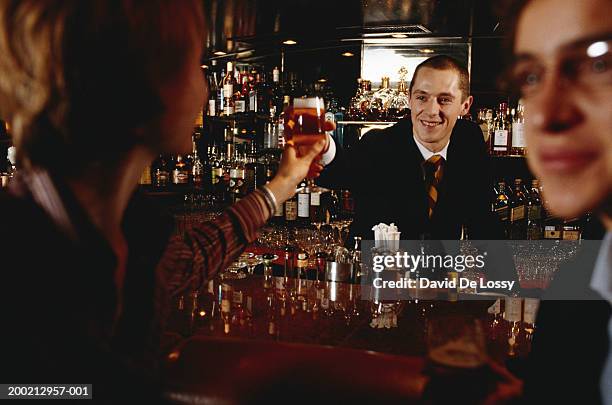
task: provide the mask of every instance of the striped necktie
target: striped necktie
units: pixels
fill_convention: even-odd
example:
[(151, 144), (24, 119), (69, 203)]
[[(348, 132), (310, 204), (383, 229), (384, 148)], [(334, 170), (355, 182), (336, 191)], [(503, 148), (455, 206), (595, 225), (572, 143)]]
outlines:
[(444, 167), (444, 158), (439, 155), (432, 155), (427, 161), (423, 162), (423, 167), (425, 175), (425, 184), (428, 201), (428, 217), (431, 219), (436, 204), (439, 196), (439, 186), (443, 177)]

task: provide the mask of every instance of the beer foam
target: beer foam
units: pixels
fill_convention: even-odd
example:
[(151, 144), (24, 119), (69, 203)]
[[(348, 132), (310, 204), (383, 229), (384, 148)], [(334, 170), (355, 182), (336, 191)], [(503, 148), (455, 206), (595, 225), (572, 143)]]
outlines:
[(309, 98), (295, 98), (293, 103), (294, 108), (299, 108), (324, 109), (324, 102), (322, 98), (314, 97)]

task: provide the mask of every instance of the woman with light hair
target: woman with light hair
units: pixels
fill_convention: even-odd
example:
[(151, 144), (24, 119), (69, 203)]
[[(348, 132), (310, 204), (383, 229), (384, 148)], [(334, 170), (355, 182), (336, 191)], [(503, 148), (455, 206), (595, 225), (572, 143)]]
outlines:
[[(324, 145), (320, 143), (297, 154), (293, 147), (286, 148), (276, 178), (227, 210), (215, 221), (198, 226), (182, 240), (169, 243), (171, 223), (159, 215), (135, 192), (141, 171), (159, 154), (178, 154), (190, 151), (193, 122), (208, 95), (200, 62), (206, 24), (200, 0), (1, 0), (0, 5), (0, 113), (11, 125), (20, 171), (7, 192), (0, 193), (0, 227), (4, 236), (0, 245), (3, 279), (0, 289), (0, 312), (5, 325), (0, 340), (4, 353), (1, 363), (2, 382), (37, 383), (92, 383), (94, 399), (110, 402), (149, 403), (159, 399), (155, 355), (169, 275), (175, 284), (199, 285), (229, 264), (257, 235), (258, 229), (270, 218), (276, 206), (289, 198)], [(176, 280), (174, 272), (184, 258), (194, 265)]]

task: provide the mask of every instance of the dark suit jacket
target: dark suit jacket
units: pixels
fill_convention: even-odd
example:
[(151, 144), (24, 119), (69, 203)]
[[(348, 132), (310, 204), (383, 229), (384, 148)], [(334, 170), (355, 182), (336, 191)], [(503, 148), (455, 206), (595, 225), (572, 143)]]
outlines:
[(3, 231), (0, 246), (2, 281), (0, 285), (0, 313), (3, 323), (0, 346), (4, 352), (0, 367), (0, 380), (9, 383), (92, 383), (94, 403), (156, 403), (161, 398), (160, 377), (157, 369), (160, 326), (158, 292), (154, 269), (162, 254), (172, 230), (171, 218), (164, 217), (153, 207), (136, 197), (125, 215), (124, 227), (130, 251), (124, 285), (123, 317), (115, 323), (116, 299), (117, 291), (113, 277), (116, 259), (106, 240), (100, 235), (76, 200), (63, 186), (60, 192), (78, 231), (79, 241), (72, 241), (34, 200), (28, 189), (17, 182), (9, 193), (0, 190), (0, 227)]
[(348, 185), (354, 196), (356, 213), (351, 233), (367, 239), (373, 239), (372, 226), (381, 222), (397, 224), (401, 232), (401, 238), (405, 240), (428, 239), (455, 240), (459, 238), (462, 224), (468, 226), (471, 239), (503, 239), (503, 230), (499, 220), (489, 211), (492, 194), (489, 160), (481, 130), (475, 123), (459, 119), (452, 132), (438, 202), (431, 220), (427, 216), (427, 196), (422, 168), (423, 158), (413, 138), (411, 120), (406, 119), (387, 129), (370, 131), (349, 151), (338, 150), (336, 158), (324, 171), (317, 183), (330, 186)]
[(591, 404), (601, 404), (600, 379), (609, 349), (608, 324), (611, 314), (610, 304), (589, 287), (594, 265), (599, 251), (600, 243), (588, 240), (586, 245), (573, 261), (560, 268), (540, 304), (532, 348), (527, 364), (525, 376), (525, 402), (536, 404), (544, 403)]

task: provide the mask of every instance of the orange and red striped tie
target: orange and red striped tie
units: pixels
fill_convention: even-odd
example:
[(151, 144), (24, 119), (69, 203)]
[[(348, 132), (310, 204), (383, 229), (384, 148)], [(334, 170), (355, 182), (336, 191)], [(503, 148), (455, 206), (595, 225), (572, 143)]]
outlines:
[(441, 182), (444, 170), (444, 158), (439, 155), (434, 155), (422, 164), (423, 166), (425, 174), (425, 183), (428, 199), (428, 217), (431, 218), (433, 214), (434, 208), (438, 200), (439, 193), (438, 188)]

